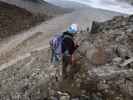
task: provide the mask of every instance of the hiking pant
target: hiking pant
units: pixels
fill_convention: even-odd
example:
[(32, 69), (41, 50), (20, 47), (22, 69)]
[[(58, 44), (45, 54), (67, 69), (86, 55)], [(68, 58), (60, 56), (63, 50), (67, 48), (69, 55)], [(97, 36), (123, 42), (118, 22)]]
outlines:
[(71, 55), (63, 55), (62, 60), (63, 60), (62, 63), (62, 72), (63, 78), (66, 78), (69, 74), (68, 69), (67, 71), (68, 67), (72, 66), (71, 65)]
[(58, 65), (60, 63), (60, 59), (61, 59), (60, 55), (56, 54), (54, 50), (52, 49), (51, 48), (52, 53), (51, 54), (51, 63), (55, 65)]

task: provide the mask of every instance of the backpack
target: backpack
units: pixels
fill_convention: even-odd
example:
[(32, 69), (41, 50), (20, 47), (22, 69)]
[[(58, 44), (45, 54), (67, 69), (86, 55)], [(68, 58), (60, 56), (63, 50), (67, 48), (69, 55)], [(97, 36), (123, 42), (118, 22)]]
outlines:
[(61, 56), (62, 54), (62, 46), (63, 36), (60, 34), (58, 34), (54, 36), (50, 41), (50, 45), (56, 55)]

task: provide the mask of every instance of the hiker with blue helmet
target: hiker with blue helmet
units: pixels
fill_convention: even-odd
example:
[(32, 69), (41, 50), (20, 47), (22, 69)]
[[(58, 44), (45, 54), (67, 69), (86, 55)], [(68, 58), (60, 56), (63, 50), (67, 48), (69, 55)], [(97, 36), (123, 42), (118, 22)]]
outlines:
[(65, 78), (68, 76), (67, 73), (68, 75), (67, 70), (68, 65), (72, 65), (74, 63), (74, 59), (73, 55), (74, 51), (78, 48), (78, 43), (77, 45), (74, 41), (74, 37), (78, 31), (78, 26), (76, 24), (72, 24), (71, 27), (70, 25), (66, 32), (63, 33), (62, 49), (63, 59), (62, 57), (63, 61), (63, 68), (62, 73), (63, 71), (63, 77)]
[(79, 47), (77, 46), (79, 45), (75, 44), (74, 39), (74, 37), (78, 31), (78, 27), (77, 24), (73, 24), (69, 26), (66, 32), (64, 32), (60, 35), (53, 36), (55, 37), (51, 39), (50, 43), (52, 50), (52, 56), (51, 63), (55, 64), (59, 64), (62, 58), (63, 66), (63, 71), (62, 71), (65, 76), (67, 75), (67, 71), (66, 70), (68, 65), (72, 64), (74, 60), (73, 59), (73, 55), (74, 51)]

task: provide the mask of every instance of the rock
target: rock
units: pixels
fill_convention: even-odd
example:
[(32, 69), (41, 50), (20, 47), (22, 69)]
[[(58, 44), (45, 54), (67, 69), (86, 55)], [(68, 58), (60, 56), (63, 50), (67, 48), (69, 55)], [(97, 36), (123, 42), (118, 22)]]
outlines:
[(119, 58), (120, 57), (123, 59), (127, 59), (125, 58), (130, 57), (128, 48), (124, 46), (118, 46), (116, 52)]
[(90, 32), (89, 26), (87, 29), (87, 32)]
[(78, 47), (80, 53), (84, 55), (85, 54), (86, 56), (87, 51), (88, 51), (92, 48), (94, 48), (94, 46), (90, 43), (86, 41), (85, 41), (80, 45), (79, 49)]
[(122, 59), (123, 58), (117, 57), (113, 59), (113, 63), (119, 65), (121, 63)]
[(127, 29), (126, 32), (129, 33), (133, 33), (133, 29)]
[(86, 54), (85, 54), (88, 60), (91, 61), (92, 59), (93, 54), (96, 52), (96, 48), (93, 46), (89, 48), (88, 49), (86, 52)]
[(127, 65), (132, 63), (133, 61), (133, 57), (129, 59), (124, 61), (125, 62), (120, 65), (122, 67), (126, 67)]
[(85, 95), (81, 95), (83, 96), (80, 96), (80, 100), (90, 100), (91, 99), (90, 96)]
[(100, 89), (101, 90), (108, 90), (110, 87), (108, 84), (104, 83), (101, 81), (100, 82), (98, 85), (98, 86)]
[(97, 33), (98, 31), (98, 29), (100, 25), (98, 22), (94, 21), (93, 20), (91, 28), (90, 33)]
[(71, 98), (71, 100), (80, 100), (80, 98), (78, 97), (74, 97), (76, 98)]
[(100, 47), (101, 48), (97, 48), (95, 49), (93, 54), (92, 55), (91, 59), (90, 59), (93, 64), (99, 65), (103, 65), (107, 63), (107, 54), (105, 50), (104, 49)]
[(48, 99), (53, 100), (59, 100), (58, 97), (52, 96)]
[(59, 100), (70, 100), (70, 95), (66, 93), (62, 93), (61, 95), (60, 93)]
[(130, 15), (128, 19), (129, 22), (133, 22), (133, 15)]

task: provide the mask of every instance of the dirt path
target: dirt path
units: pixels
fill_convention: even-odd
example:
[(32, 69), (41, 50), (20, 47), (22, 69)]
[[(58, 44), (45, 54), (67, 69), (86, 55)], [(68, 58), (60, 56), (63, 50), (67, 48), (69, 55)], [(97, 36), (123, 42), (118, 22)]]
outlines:
[[(91, 11), (92, 13), (90, 14), (90, 10), (87, 9), (87, 10), (76, 11), (72, 13), (63, 15), (52, 19), (41, 24), (35, 27), (34, 27), (27, 31), (23, 32), (22, 33), (11, 37), (3, 41), (1, 41), (0, 46), (0, 64), (2, 64), (2, 68), (6, 65), (10, 64), (11, 62), (19, 60), (19, 56), (21, 59), (21, 55), (22, 57), (25, 55), (31, 52), (41, 48), (46, 48), (49, 46), (48, 43), (49, 39), (52, 34), (61, 32), (65, 30), (71, 23), (77, 23), (79, 24), (81, 29), (88, 27), (88, 26), (91, 27), (91, 24), (92, 20), (98, 20), (103, 21), (113, 17), (113, 16), (118, 15), (118, 14), (110, 12), (102, 11)], [(98, 15), (101, 14), (101, 16)]]

